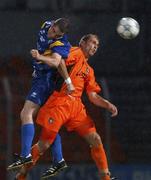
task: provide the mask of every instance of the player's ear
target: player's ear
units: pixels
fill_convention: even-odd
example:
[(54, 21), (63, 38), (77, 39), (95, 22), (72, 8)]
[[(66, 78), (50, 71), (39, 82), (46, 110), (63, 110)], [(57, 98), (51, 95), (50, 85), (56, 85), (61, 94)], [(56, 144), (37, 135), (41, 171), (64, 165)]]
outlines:
[(81, 39), (79, 43), (79, 45), (80, 47), (84, 45), (85, 41)]

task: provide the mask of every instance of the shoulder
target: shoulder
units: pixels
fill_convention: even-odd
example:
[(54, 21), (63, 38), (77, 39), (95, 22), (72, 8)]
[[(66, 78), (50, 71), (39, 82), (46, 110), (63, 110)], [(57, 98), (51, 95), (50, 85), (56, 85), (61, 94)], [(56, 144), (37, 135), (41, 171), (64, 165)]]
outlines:
[(53, 41), (50, 45), (50, 48), (52, 48), (60, 46), (64, 46), (65, 44), (59, 40), (57, 40)]
[(52, 42), (49, 46), (49, 47), (53, 53), (57, 53), (61, 55), (63, 58), (67, 58), (68, 57), (71, 46), (70, 43), (65, 43), (60, 41), (60, 40), (56, 40)]
[(80, 48), (75, 46), (73, 47), (71, 47), (70, 52), (71, 55), (80, 56), (84, 55), (83, 54)]
[(56, 39), (53, 40), (50, 44), (50, 48), (57, 47), (59, 46), (60, 48), (60, 46), (65, 47), (71, 47), (71, 45), (67, 39), (67, 37), (66, 39), (63, 35), (63, 37)]
[(60, 41), (61, 42), (65, 45), (69, 44), (68, 36), (65, 34), (60, 38), (56, 39), (56, 41)]
[(70, 48), (69, 57), (67, 58), (72, 59), (79, 59), (80, 60), (81, 59), (81, 55), (80, 48), (78, 47), (72, 47)]
[(74, 47), (76, 46), (72, 47), (71, 47), (67, 60), (67, 64), (74, 64), (78, 62), (80, 63), (84, 62), (84, 59), (82, 55), (81, 51), (79, 47)]

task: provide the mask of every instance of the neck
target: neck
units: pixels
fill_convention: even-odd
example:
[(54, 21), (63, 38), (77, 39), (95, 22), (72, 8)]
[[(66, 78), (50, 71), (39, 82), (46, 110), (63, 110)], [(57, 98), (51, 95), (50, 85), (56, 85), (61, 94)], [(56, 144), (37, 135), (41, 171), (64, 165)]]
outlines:
[(87, 61), (89, 57), (87, 53), (83, 51), (86, 61)]
[(87, 61), (88, 57), (89, 58), (87, 53), (86, 53), (82, 47), (80, 47)]

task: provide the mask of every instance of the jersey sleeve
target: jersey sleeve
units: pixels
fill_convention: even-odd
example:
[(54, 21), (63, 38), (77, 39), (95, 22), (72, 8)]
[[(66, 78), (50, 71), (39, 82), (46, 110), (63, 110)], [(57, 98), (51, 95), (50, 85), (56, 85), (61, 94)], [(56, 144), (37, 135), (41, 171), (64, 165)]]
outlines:
[(97, 93), (101, 91), (101, 88), (98, 84), (95, 79), (94, 72), (95, 71), (91, 68), (90, 67), (90, 71), (87, 79), (85, 85), (86, 90), (87, 94), (91, 93), (92, 92), (96, 92)]
[(41, 29), (43, 29), (48, 26), (49, 28), (51, 24), (51, 21), (46, 21), (41, 25)]
[(62, 56), (62, 58), (66, 59), (67, 58), (71, 47), (69, 43), (65, 43), (58, 40), (59, 41), (55, 41), (52, 45), (51, 43), (50, 49), (51, 48), (52, 53), (57, 53)]

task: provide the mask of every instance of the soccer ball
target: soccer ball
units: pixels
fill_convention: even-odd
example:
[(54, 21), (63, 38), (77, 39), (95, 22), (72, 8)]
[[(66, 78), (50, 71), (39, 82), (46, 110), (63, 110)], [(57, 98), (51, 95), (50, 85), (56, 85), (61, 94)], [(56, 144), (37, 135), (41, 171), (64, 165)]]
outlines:
[(130, 17), (123, 17), (123, 19), (122, 17), (118, 23), (117, 30), (117, 31), (120, 36), (125, 39), (132, 39), (136, 37), (139, 33), (140, 29), (140, 27), (137, 21), (134, 19)]

